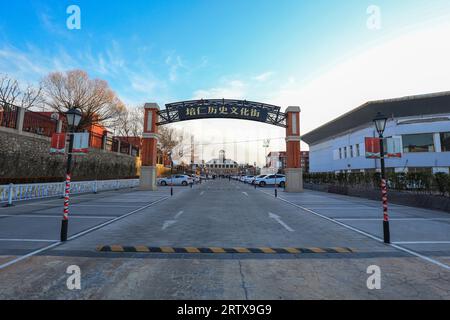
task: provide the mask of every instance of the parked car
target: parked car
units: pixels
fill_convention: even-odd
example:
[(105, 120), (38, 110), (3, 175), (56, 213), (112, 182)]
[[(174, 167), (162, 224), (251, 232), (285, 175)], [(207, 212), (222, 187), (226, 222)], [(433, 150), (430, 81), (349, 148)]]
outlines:
[(250, 180), (250, 182), (252, 185), (255, 184), (255, 180), (258, 179), (260, 179), (266, 176), (264, 173), (263, 175), (259, 175), (254, 177)]
[(269, 185), (274, 185), (276, 184), (281, 187), (285, 187), (286, 179), (285, 175), (282, 175), (279, 174), (275, 175), (268, 175), (264, 177), (256, 179), (254, 183), (262, 187)]
[(251, 180), (255, 179), (254, 178), (254, 176), (252, 175), (247, 175), (246, 177), (245, 175), (244, 182), (245, 183), (251, 183)]
[(179, 185), (186, 186), (194, 182), (193, 178), (187, 175), (172, 175), (172, 176), (161, 178), (158, 179), (158, 184), (162, 185), (160, 186), (165, 186), (173, 184), (174, 185)]

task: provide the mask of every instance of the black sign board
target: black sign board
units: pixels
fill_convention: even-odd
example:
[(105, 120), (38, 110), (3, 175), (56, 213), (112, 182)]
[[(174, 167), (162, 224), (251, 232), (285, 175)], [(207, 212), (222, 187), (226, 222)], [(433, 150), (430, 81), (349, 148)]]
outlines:
[(179, 117), (181, 121), (186, 120), (200, 119), (207, 118), (231, 118), (266, 122), (268, 115), (268, 111), (267, 109), (255, 106), (224, 105), (201, 105), (203, 106), (198, 105), (196, 106), (179, 106), (178, 111)]

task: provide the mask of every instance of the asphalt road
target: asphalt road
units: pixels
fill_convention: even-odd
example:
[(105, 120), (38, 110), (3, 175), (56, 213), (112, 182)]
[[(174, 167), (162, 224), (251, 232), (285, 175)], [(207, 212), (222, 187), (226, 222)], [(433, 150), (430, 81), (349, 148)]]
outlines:
[[(172, 198), (168, 187), (160, 188), (157, 192), (127, 191), (78, 196), (71, 207), (70, 240), (63, 244), (58, 242), (62, 200), (57, 199), (18, 204), (15, 208), (0, 209), (0, 298), (67, 299), (303, 299), (450, 299), (450, 215), (441, 212), (398, 206), (390, 206), (393, 245), (384, 245), (380, 239), (382, 232), (380, 204), (374, 201), (308, 191), (302, 194), (288, 194), (280, 191), (277, 200), (271, 188), (257, 189), (234, 181), (216, 180), (189, 188), (177, 187)], [(65, 271), (69, 265), (78, 265), (81, 271), (81, 290), (69, 290), (65, 284), (69, 276)], [(381, 290), (372, 290), (367, 287), (367, 268), (373, 265), (379, 266), (381, 273)]]

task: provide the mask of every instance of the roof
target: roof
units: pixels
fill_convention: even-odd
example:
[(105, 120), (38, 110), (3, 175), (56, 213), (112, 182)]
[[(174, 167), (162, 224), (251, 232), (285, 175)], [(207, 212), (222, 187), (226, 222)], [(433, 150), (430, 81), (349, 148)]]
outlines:
[(353, 110), (333, 120), (302, 136), (302, 140), (310, 145), (321, 141), (325, 139), (347, 131), (365, 124), (371, 123), (378, 111), (389, 117), (395, 118), (402, 117), (428, 115), (450, 113), (450, 91), (444, 92), (421, 95), (409, 96), (394, 99), (382, 100), (368, 102)]

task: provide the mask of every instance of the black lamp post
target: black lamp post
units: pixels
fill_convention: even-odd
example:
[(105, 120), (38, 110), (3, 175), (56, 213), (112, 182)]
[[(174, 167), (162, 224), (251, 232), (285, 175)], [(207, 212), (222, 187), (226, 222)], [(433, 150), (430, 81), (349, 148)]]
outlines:
[(385, 170), (385, 162), (384, 147), (383, 134), (385, 130), (387, 121), (387, 117), (382, 114), (379, 111), (376, 116), (373, 120), (374, 123), (379, 136), (380, 146), (380, 152), (381, 174), (381, 188), (382, 192), (383, 212), (383, 227), (384, 243), (390, 243), (389, 217), (388, 213), (387, 192), (387, 186)]
[(61, 226), (61, 241), (66, 241), (68, 233), (68, 225), (69, 203), (70, 188), (71, 176), (71, 171), (72, 157), (74, 138), (74, 133), (76, 128), (79, 124), (82, 116), (82, 114), (80, 110), (76, 108), (70, 108), (66, 113), (67, 122), (70, 130), (69, 137), (69, 145), (67, 161), (65, 190), (64, 205), (63, 218)]
[(171, 186), (170, 193), (172, 197), (173, 195), (173, 164), (172, 155), (172, 151), (169, 151), (168, 154), (170, 160), (171, 166)]

